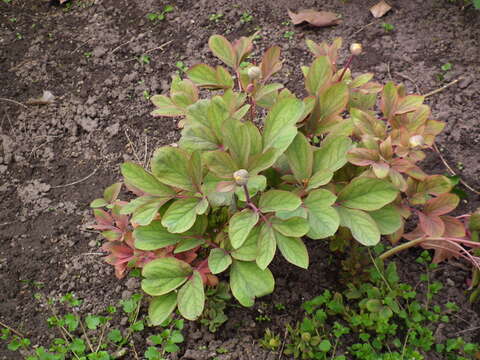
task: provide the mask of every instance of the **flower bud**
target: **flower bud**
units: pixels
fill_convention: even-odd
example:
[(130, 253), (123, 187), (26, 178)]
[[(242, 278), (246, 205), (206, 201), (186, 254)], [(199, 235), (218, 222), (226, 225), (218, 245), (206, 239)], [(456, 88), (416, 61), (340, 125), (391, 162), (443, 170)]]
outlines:
[(352, 55), (357, 56), (361, 54), (362, 52), (362, 45), (359, 43), (352, 43), (350, 46), (350, 51)]
[(425, 138), (421, 135), (415, 135), (409, 138), (409, 143), (412, 148), (414, 148), (418, 146), (422, 146), (425, 144), (424, 139)]
[(247, 184), (248, 183), (249, 175), (248, 171), (244, 169), (240, 169), (240, 170), (235, 171), (233, 175), (235, 183), (240, 186), (243, 186)]
[(260, 78), (261, 74), (261, 69), (257, 66), (251, 66), (247, 71), (248, 76), (251, 81), (255, 80), (259, 78)]
[(250, 94), (251, 93), (254, 91), (255, 87), (253, 83), (249, 83), (251, 84), (248, 84), (246, 88), (246, 92)]

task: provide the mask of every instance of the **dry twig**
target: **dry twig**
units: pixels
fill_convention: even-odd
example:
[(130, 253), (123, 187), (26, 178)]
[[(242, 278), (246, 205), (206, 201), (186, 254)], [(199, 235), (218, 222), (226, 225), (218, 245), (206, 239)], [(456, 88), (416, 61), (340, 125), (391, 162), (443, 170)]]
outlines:
[(82, 182), (86, 180), (95, 174), (98, 169), (97, 167), (93, 172), (84, 178), (74, 182), (62, 185), (52, 186), (52, 188), (59, 188), (66, 187), (70, 186), (75, 185)]
[(428, 97), (435, 94), (440, 92), (451, 86), (455, 84), (464, 78), (460, 77), (458, 79), (454, 80), (447, 84), (441, 87), (426, 94), (424, 94), (424, 97)]
[[(438, 154), (441, 160), (447, 169), (453, 176), (457, 176), (457, 174), (448, 163), (441, 153), (436, 144), (434, 142), (433, 147), (434, 151)], [(476, 190), (463, 180), (464, 179), (459, 178), (460, 183), (472, 192), (478, 195), (480, 195), (480, 191)]]
[(1, 326), (9, 330), (15, 334), (22, 338), (26, 337), (25, 336), (21, 334), (21, 333), (7, 325), (0, 321), (0, 326)]
[(0, 100), (7, 101), (5, 102), (10, 102), (17, 105), (21, 106), (25, 108), (29, 108), (27, 106), (21, 103), (11, 99), (5, 98), (0, 98)]

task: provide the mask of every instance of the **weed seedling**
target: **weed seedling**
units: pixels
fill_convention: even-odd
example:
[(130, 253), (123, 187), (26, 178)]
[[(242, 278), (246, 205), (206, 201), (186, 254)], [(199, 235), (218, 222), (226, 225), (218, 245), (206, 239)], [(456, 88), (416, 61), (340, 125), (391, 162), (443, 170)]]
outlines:
[(273, 333), (268, 327), (265, 331), (264, 337), (260, 341), (260, 346), (268, 350), (274, 351), (280, 348), (281, 344), (281, 342), (280, 335)]
[(178, 61), (175, 63), (175, 67), (179, 70), (180, 75), (181, 74), (185, 73), (188, 69), (188, 68), (183, 61)]
[(240, 18), (240, 22), (243, 24), (251, 22), (253, 19), (253, 15), (252, 15), (248, 12), (243, 12)]
[(293, 39), (293, 38), (295, 34), (295, 32), (293, 31), (285, 31), (283, 35), (284, 38), (289, 40)]
[(148, 13), (146, 16), (149, 21), (155, 22), (164, 20), (166, 18), (166, 14), (174, 11), (174, 7), (170, 5), (166, 5), (161, 12), (155, 13)]
[(382, 28), (387, 32), (393, 31), (394, 29), (394, 25), (391, 25), (393, 24), (383, 22), (381, 25)]
[(138, 57), (138, 61), (142, 64), (149, 64), (151, 60), (150, 56), (146, 55), (140, 55), (142, 56)]
[(212, 14), (209, 16), (209, 20), (213, 22), (218, 23), (224, 16), (223, 14), (219, 13), (217, 14)]

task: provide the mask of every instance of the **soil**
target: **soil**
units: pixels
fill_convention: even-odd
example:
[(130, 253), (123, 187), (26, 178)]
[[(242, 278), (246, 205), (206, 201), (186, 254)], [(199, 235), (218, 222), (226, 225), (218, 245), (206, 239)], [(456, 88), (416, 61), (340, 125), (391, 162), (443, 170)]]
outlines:
[[(319, 42), (343, 36), (345, 43), (362, 42), (365, 52), (354, 64), (354, 72), (374, 72), (376, 80), (403, 82), (411, 92), (427, 93), (461, 77), (460, 81), (427, 98), (435, 117), (448, 124), (437, 142), (445, 158), (463, 180), (476, 189), (480, 189), (480, 123), (477, 118), (480, 111), (480, 11), (462, 5), (462, 1), (430, 0), (389, 1), (394, 9), (381, 19), (375, 21), (368, 10), (376, 1), (304, 0), (240, 0), (234, 3), (227, 0), (178, 0), (169, 2), (154, 0), (109, 0), (73, 1), (70, 5), (54, 6), (55, 1), (2, 0), (0, 7), (0, 320), (29, 336), (34, 344), (48, 344), (53, 334), (46, 326), (48, 311), (32, 298), (35, 292), (55, 299), (70, 291), (85, 301), (78, 311), (83, 314), (99, 312), (139, 289), (137, 279), (116, 280), (111, 267), (102, 262), (99, 236), (87, 228), (93, 221), (88, 202), (101, 195), (104, 188), (119, 179), (119, 164), (125, 160), (146, 161), (157, 146), (174, 143), (180, 135), (174, 120), (153, 118), (148, 95), (168, 92), (170, 76), (178, 70), (174, 63), (181, 60), (188, 66), (201, 62), (216, 63), (207, 46), (209, 36), (218, 32), (232, 39), (260, 30), (261, 39), (257, 41), (255, 56), (272, 44), (280, 44), (285, 61), (281, 76), (285, 86), (303, 95), (300, 66), (313, 61), (304, 44), (305, 37)], [(180, 359), (276, 359), (279, 355), (262, 349), (257, 342), (266, 327), (283, 334), (285, 324), (298, 318), (302, 302), (338, 285), (336, 267), (325, 260), (330, 256), (322, 242), (310, 244), (313, 262), (308, 273), (277, 259), (272, 269), (278, 282), (274, 294), (259, 300), (253, 309), (232, 306), (228, 310), (229, 321), (215, 335), (196, 324), (188, 324)], [(479, 311), (467, 304), (465, 294), (469, 272), (447, 262), (434, 275), (445, 284), (441, 301), (455, 301), (462, 309), (458, 317), (469, 321), (455, 320), (441, 332), (445, 336), (479, 324)], [(290, 9), (311, 8), (333, 11), (342, 15), (343, 23), (335, 27), (317, 28), (287, 24), (287, 5)], [(414, 250), (398, 260), (404, 280), (416, 283), (421, 270), (413, 260), (418, 252)], [(423, 164), (431, 173), (446, 173), (445, 166), (434, 153)], [(21, 105), (41, 95), (46, 89), (57, 97), (50, 105)], [(146, 18), (147, 13), (160, 12), (167, 3), (176, 8), (162, 21), (153, 22)], [(466, 189), (468, 196), (461, 209), (468, 212), (480, 205), (480, 197)], [(21, 359), (21, 354), (6, 351), (2, 345), (0, 359)], [(479, 329), (464, 333), (467, 340), (480, 341)], [(210, 14), (224, 14), (218, 23), (209, 19)], [(261, 313), (272, 320), (265, 323), (255, 320)], [(384, 22), (392, 24), (395, 30), (387, 31), (380, 25)], [(240, 20), (245, 11), (253, 17), (245, 23)], [(277, 311), (274, 303), (285, 304), (287, 311)], [(284, 37), (285, 31), (295, 31), (292, 40)], [(450, 71), (440, 70), (446, 62), (453, 65)], [(149, 55), (148, 64), (138, 60), (141, 55)], [(220, 346), (228, 350), (226, 354), (215, 354)], [(345, 60), (347, 53), (344, 48), (341, 58)], [(124, 359), (134, 359), (129, 353)]]

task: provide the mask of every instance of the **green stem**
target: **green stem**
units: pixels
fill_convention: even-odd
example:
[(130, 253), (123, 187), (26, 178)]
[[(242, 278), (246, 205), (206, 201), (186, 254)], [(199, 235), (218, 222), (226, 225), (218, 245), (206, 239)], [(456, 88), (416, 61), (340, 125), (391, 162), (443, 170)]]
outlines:
[(378, 257), (383, 260), (384, 260), (391, 256), (396, 254), (411, 247), (419, 245), (422, 242), (426, 240), (422, 237), (397, 246), (385, 252)]

